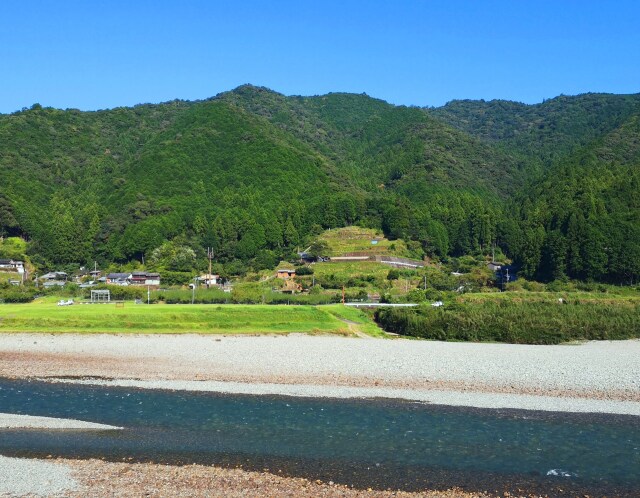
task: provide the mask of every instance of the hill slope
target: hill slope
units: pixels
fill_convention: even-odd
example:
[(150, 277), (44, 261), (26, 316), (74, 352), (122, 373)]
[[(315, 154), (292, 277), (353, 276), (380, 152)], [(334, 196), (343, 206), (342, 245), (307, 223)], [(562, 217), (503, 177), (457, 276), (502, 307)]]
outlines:
[(630, 95), (619, 95), (590, 93), (577, 96), (560, 96), (535, 105), (527, 105), (515, 102), (495, 100), (489, 102), (465, 100), (453, 101), (440, 108), (429, 110), (430, 114), (485, 141), (503, 146), (536, 161), (545, 166), (549, 166), (555, 162), (608, 133), (624, 123), (630, 117), (640, 111), (640, 94)]
[[(218, 261), (238, 267), (269, 268), (325, 229), (357, 224), (381, 230), (388, 239), (404, 238), (411, 253), (442, 257), (487, 250), (496, 240), (523, 265), (526, 274), (547, 278), (565, 274), (581, 278), (631, 280), (637, 273), (620, 254), (634, 254), (639, 207), (632, 188), (637, 180), (640, 97), (591, 94), (553, 99), (535, 106), (502, 101), (455, 101), (437, 110), (400, 107), (363, 95), (337, 93), (313, 97), (287, 97), (267, 89), (246, 85), (201, 102), (178, 101), (94, 112), (48, 109), (38, 106), (10, 115), (0, 115), (0, 235), (27, 237), (33, 263), (43, 268), (101, 262), (149, 261), (154, 250), (171, 240), (170, 250), (189, 247), (204, 261), (204, 247), (213, 247)], [(573, 251), (551, 250), (558, 233), (567, 240), (590, 241), (607, 255), (607, 264), (598, 268), (581, 262), (593, 258)], [(579, 214), (602, 234), (617, 234), (614, 247), (610, 237), (569, 236), (574, 217), (581, 223)]]
[(640, 114), (636, 114), (618, 127), (553, 167), (528, 191), (522, 193), (519, 202), (519, 225), (509, 224), (510, 232), (507, 236), (510, 251), (523, 265), (528, 275), (546, 279), (568, 277), (592, 280), (610, 280), (621, 282), (634, 283), (640, 275)]

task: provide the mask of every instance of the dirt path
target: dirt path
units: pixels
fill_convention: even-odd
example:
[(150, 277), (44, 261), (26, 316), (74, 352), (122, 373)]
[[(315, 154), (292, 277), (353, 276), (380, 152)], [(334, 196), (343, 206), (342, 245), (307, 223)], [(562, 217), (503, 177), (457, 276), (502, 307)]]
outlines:
[(367, 339), (372, 339), (371, 336), (363, 332), (360, 328), (360, 324), (354, 321), (338, 317), (337, 318), (344, 323), (348, 325), (349, 331), (354, 335), (360, 338)]

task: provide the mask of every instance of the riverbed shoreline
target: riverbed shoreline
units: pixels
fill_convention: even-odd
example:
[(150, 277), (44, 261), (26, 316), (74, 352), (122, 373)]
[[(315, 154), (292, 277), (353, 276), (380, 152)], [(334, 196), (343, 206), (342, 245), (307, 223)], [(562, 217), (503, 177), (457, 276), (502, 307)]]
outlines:
[(485, 343), (457, 343), (405, 340), (368, 340), (331, 336), (247, 336), (88, 334), (0, 334), (0, 377), (17, 378), (61, 378), (84, 379), (90, 378), (144, 381), (201, 381), (252, 384), (340, 387), (413, 391), (445, 391), (526, 395), (640, 403), (640, 340), (586, 342), (572, 345), (542, 346)]
[[(114, 462), (97, 459), (76, 460), (63, 458), (29, 459), (0, 456), (0, 477), (8, 477), (0, 482), (0, 497), (11, 497), (30, 493), (39, 496), (64, 496), (68, 498), (100, 497), (104, 496), (161, 497), (169, 496), (182, 497), (258, 497), (267, 496), (313, 498), (317, 497), (372, 498), (392, 497), (401, 498), (487, 498), (498, 495), (497, 490), (490, 492), (465, 491), (459, 488), (427, 490), (417, 492), (368, 488), (360, 489), (333, 481), (283, 475), (280, 469), (253, 470), (239, 467), (235, 468), (201, 465), (172, 465), (148, 462)], [(25, 482), (16, 472), (27, 471), (42, 476), (31, 482)]]
[(62, 418), (34, 416), (28, 415), (4, 413), (0, 413), (0, 429), (36, 429), (59, 430), (80, 430), (84, 431), (91, 430), (96, 430), (100, 431), (109, 430), (120, 430), (123, 428), (109, 425), (79, 420)]
[(344, 399), (383, 399), (407, 401), (433, 405), (487, 409), (523, 410), (534, 411), (576, 413), (628, 415), (640, 417), (640, 402), (599, 399), (506, 393), (426, 389), (400, 389), (377, 386), (371, 387), (299, 384), (249, 383), (214, 381), (159, 380), (107, 379), (90, 378), (86, 379), (47, 378), (38, 380), (49, 382), (114, 387), (130, 387), (143, 389), (200, 392), (262, 396), (272, 396)]
[[(0, 336), (0, 377), (18, 379), (128, 386), (136, 388), (186, 390), (263, 395), (351, 398), (385, 398), (455, 406), (536, 410), (640, 416), (640, 340), (595, 342), (558, 346), (451, 343), (404, 340), (369, 340), (328, 336), (268, 336), (254, 337), (186, 335), (152, 336), (139, 335), (9, 334)], [(111, 496), (115, 495), (188, 496), (415, 496), (441, 497), (501, 496), (506, 490), (466, 491), (442, 487), (417, 493), (350, 489), (340, 485), (281, 476), (276, 472), (201, 466), (169, 466), (151, 463), (111, 463), (98, 460), (56, 460), (66, 477), (70, 468), (78, 485), (64, 494), (69, 496)], [(515, 487), (509, 496), (530, 496), (528, 490)], [(10, 491), (0, 487), (0, 496), (12, 496)]]

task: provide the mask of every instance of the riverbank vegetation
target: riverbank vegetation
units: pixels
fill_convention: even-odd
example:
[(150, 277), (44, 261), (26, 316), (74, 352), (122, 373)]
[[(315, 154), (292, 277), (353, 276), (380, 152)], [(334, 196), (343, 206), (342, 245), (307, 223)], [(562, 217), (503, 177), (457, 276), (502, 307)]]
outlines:
[(640, 296), (611, 295), (582, 292), (574, 294), (560, 293), (531, 293), (480, 295), (466, 295), (438, 308), (425, 304), (413, 309), (381, 309), (376, 311), (375, 319), (385, 331), (421, 338), (450, 341), (488, 341), (529, 344), (555, 344), (579, 340), (610, 340), (640, 338)]

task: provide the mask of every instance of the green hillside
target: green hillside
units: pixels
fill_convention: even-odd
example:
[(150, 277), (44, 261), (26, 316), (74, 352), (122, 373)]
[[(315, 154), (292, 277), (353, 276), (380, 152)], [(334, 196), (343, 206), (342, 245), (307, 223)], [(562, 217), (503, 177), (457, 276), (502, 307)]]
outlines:
[(448, 123), (485, 141), (503, 146), (548, 166), (579, 148), (587, 145), (621, 125), (634, 114), (640, 112), (640, 94), (630, 95), (618, 95), (589, 93), (577, 96), (560, 96), (535, 105), (528, 105), (503, 100), (481, 101), (463, 100), (453, 101), (442, 107), (430, 110), (430, 114), (439, 117)]
[(518, 203), (519, 224), (508, 223), (509, 252), (521, 262), (527, 275), (545, 280), (566, 277), (587, 280), (609, 280), (634, 284), (640, 275), (640, 115), (635, 115), (619, 127), (550, 169), (532, 189), (523, 193)]
[[(232, 273), (270, 268), (312, 242), (323, 230), (356, 225), (378, 231), (416, 257), (444, 258), (489, 252), (496, 242), (531, 277), (546, 279), (563, 277), (628, 282), (638, 278), (638, 270), (630, 261), (640, 245), (636, 182), (639, 170), (637, 149), (640, 96), (589, 94), (576, 97), (559, 97), (534, 106), (502, 101), (456, 101), (438, 109), (395, 106), (369, 96), (339, 93), (310, 97), (288, 97), (265, 88), (246, 85), (204, 101), (179, 101), (91, 112), (43, 108), (38, 105), (0, 118), (0, 237), (19, 236), (29, 240), (27, 254), (37, 269), (72, 268), (97, 261), (101, 264), (138, 262), (175, 272), (204, 265), (205, 247), (213, 247), (216, 261)], [(193, 254), (187, 260), (166, 254)]]

